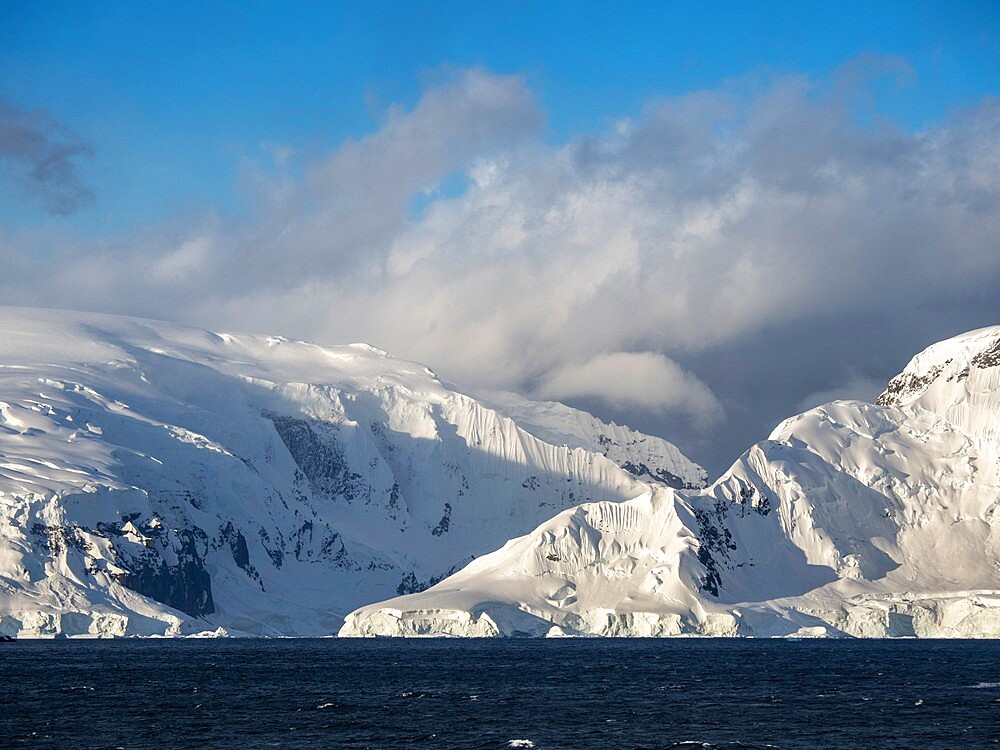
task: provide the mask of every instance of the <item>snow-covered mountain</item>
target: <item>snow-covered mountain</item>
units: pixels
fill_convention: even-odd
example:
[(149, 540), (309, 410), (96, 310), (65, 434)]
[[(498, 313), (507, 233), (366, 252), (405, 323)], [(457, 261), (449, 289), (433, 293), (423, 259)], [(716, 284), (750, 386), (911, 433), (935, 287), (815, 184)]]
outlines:
[(348, 616), (341, 635), (451, 634), (484, 636), (522, 634), (672, 635), (687, 633), (719, 635), (1000, 636), (1000, 326), (979, 330), (936, 344), (915, 357), (874, 403), (837, 401), (785, 420), (766, 440), (752, 446), (715, 484), (693, 493), (651, 485), (627, 502), (587, 503), (568, 509), (424, 592), (366, 606)]
[(18, 635), (71, 635), (180, 634), (224, 628), (230, 632), (309, 635), (335, 633), (345, 613), (364, 603), (419, 590), (567, 507), (590, 501), (621, 501), (645, 491), (650, 482), (703, 486), (705, 473), (672, 445), (555, 404), (537, 404), (497, 394), (495, 407), (458, 392), (428, 369), (365, 345), (325, 347), (273, 337), (218, 334), (147, 320), (33, 309), (0, 308), (0, 632)]

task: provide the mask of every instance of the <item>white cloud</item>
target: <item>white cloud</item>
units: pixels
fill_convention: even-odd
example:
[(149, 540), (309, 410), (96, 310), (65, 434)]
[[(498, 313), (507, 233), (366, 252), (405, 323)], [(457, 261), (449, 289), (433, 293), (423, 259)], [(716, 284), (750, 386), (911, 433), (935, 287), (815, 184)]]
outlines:
[(184, 241), (175, 249), (156, 259), (152, 265), (151, 270), (154, 277), (160, 280), (172, 282), (185, 280), (198, 271), (205, 265), (212, 249), (213, 241), (211, 237), (201, 236)]
[(723, 415), (722, 407), (715, 395), (697, 378), (663, 355), (651, 352), (618, 352), (597, 356), (585, 362), (569, 364), (547, 375), (537, 391), (538, 396), (545, 399), (568, 400), (583, 398), (597, 398), (612, 405), (632, 409), (636, 408), (680, 412), (688, 415), (699, 425), (707, 427), (720, 421)]

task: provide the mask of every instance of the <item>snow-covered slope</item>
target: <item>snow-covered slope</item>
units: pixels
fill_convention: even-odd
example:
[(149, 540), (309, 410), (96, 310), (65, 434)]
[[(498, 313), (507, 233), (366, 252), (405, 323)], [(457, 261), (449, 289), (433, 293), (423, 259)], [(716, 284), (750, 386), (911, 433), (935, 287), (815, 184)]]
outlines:
[(586, 501), (622, 500), (648, 490), (635, 475), (696, 485), (705, 473), (668, 444), (554, 404), (533, 404), (508, 395), (499, 411), (446, 385), (424, 366), (397, 359), (367, 345), (325, 347), (273, 337), (216, 334), (141, 319), (0, 307), (0, 632), (23, 635), (70, 634), (173, 634), (211, 630), (265, 634), (323, 634), (337, 631), (344, 613), (361, 604), (420, 589), (567, 507)]
[(640, 433), (625, 426), (605, 423), (586, 412), (571, 408), (558, 402), (539, 402), (526, 400), (516, 394), (500, 392), (477, 393), (479, 399), (499, 413), (512, 419), (518, 426), (544, 442), (601, 453), (638, 478), (680, 489), (704, 488), (708, 477), (707, 471), (686, 458), (676, 446), (660, 438)]
[(936, 344), (913, 359), (874, 404), (836, 401), (784, 421), (766, 440), (751, 447), (721, 479), (699, 493), (651, 486), (627, 503), (589, 503), (567, 510), (426, 591), (362, 608), (348, 617), (341, 635), (419, 634), (491, 635), (532, 634), (669, 635), (687, 633), (725, 635), (1000, 636), (1000, 327), (993, 326)]

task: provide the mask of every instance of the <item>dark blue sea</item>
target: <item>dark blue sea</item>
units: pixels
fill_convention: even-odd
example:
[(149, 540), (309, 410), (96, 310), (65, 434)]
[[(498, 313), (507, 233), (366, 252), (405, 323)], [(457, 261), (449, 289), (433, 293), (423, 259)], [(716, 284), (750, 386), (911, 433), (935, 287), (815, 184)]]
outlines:
[(43, 641), (0, 644), (0, 747), (5, 748), (495, 748), (777, 748), (781, 749), (984, 748), (1000, 745), (1000, 642), (964, 641), (578, 640), (327, 640)]

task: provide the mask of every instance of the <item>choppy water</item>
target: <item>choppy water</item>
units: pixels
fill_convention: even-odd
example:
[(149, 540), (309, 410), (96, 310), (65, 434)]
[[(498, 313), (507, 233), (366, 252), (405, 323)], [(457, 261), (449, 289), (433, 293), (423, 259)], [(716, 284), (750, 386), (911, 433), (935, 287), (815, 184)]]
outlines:
[(882, 641), (654, 640), (355, 641), (356, 640), (58, 641), (0, 644), (0, 678), (4, 693), (0, 711), (0, 747), (63, 748), (502, 748), (839, 748), (985, 748), (1000, 745), (1000, 642)]

